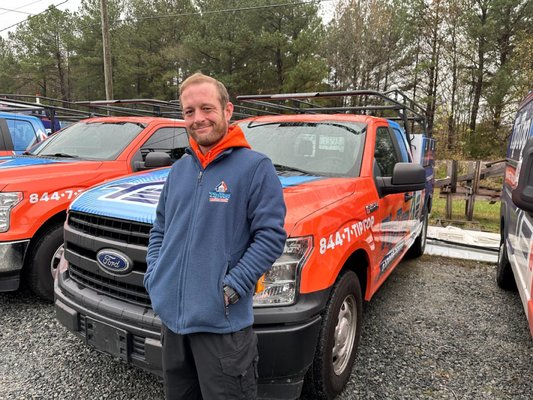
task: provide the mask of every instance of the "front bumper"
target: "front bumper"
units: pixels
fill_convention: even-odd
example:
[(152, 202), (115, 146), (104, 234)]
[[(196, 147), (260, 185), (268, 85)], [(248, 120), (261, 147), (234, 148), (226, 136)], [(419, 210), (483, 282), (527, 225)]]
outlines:
[[(55, 302), (57, 319), (65, 326), (89, 345), (100, 351), (160, 376), (162, 368), (161, 362), (160, 321), (150, 308), (137, 306), (101, 295), (92, 289), (82, 288), (68, 278), (68, 273), (62, 272), (55, 281)], [(271, 309), (257, 309), (254, 328), (258, 336), (259, 364), (259, 375), (258, 396), (262, 399), (297, 399), (300, 395), (305, 374), (313, 360), (321, 323), (320, 311), (323, 307), (328, 293), (321, 292), (313, 295), (302, 296), (302, 300), (296, 306)], [(292, 319), (291, 323), (283, 322), (274, 323), (274, 319), (281, 321)], [(294, 319), (297, 315), (304, 319)]]
[(21, 240), (23, 241), (4, 242), (0, 242), (0, 292), (13, 291), (18, 289), (20, 282), (20, 271), (22, 270), (24, 262), (24, 257), (29, 244), (29, 240)]

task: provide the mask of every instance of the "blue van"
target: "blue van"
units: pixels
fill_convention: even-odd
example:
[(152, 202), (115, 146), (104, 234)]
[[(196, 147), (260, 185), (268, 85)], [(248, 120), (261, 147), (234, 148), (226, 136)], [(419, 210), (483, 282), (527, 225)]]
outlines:
[(532, 337), (533, 337), (533, 92), (530, 92), (521, 104), (517, 113), (507, 151), (507, 161), (503, 186), (500, 217), (501, 242), (498, 259), (496, 280), (498, 285), (503, 289), (512, 290), (517, 289), (524, 307)]
[(5, 155), (22, 154), (26, 149), (43, 140), (47, 137), (46, 129), (43, 123), (38, 117), (8, 112), (0, 112), (0, 155)]

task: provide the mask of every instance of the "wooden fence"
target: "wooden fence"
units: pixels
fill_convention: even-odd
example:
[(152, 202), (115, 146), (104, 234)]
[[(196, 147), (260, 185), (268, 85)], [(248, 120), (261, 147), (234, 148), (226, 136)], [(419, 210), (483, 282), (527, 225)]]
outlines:
[[(439, 196), (446, 199), (446, 220), (452, 220), (452, 204), (454, 199), (466, 200), (465, 209), (465, 216), (467, 221), (472, 221), (475, 201), (480, 200), (492, 202), (500, 201), (501, 195), (501, 184), (498, 188), (488, 187), (481, 184), (482, 180), (503, 176), (505, 171), (505, 160), (500, 160), (491, 162), (447, 160), (449, 161), (442, 161), (446, 163), (447, 178), (435, 179), (435, 187), (440, 190)], [(466, 173), (459, 175), (459, 171), (466, 171)]]

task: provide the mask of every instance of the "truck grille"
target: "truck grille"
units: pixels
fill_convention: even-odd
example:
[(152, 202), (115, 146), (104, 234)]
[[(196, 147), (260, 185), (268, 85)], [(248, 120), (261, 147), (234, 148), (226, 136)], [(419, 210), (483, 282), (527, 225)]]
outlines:
[(69, 274), (71, 279), (82, 286), (91, 288), (96, 291), (105, 295), (145, 307), (151, 307), (151, 302), (149, 296), (144, 287), (133, 285), (118, 281), (113, 279), (98, 275), (80, 268), (75, 265), (71, 264), (69, 266)]
[(68, 219), (68, 224), (73, 228), (77, 230), (96, 237), (107, 238), (128, 244), (144, 246), (148, 246), (149, 235), (152, 225), (99, 216), (70, 211)]

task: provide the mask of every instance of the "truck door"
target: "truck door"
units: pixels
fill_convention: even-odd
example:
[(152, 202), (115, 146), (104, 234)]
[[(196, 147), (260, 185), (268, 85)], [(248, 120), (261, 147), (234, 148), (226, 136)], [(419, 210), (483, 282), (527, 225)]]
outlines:
[(8, 118), (7, 121), (8, 126), (11, 133), (14, 150), (17, 154), (21, 154), (27, 149), (40, 140), (31, 122), (18, 119), (15, 118), (13, 119)]
[[(413, 197), (413, 193), (397, 193), (399, 194), (380, 195), (378, 202), (379, 221), (373, 225), (374, 238), (378, 250), (376, 254), (379, 259), (375, 260), (379, 266), (379, 276), (383, 275), (390, 266), (394, 264), (405, 248), (406, 237), (408, 232), (409, 216)], [(375, 177), (392, 177), (393, 168), (397, 162), (410, 162), (410, 156), (405, 143), (397, 137), (393, 130), (388, 127), (378, 127), (376, 133), (376, 141), (374, 153), (375, 160), (373, 173)]]

